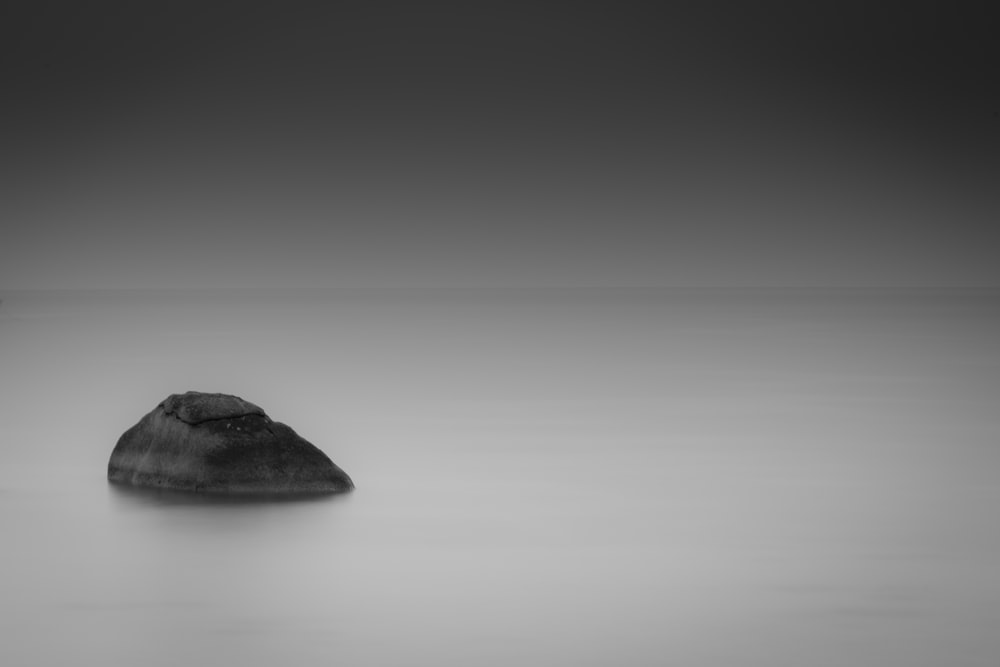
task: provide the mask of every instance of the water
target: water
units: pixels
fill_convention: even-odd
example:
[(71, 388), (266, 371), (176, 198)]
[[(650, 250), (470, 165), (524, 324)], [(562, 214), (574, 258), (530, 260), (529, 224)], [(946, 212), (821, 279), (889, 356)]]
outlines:
[[(260, 292), (11, 292), (0, 295), (0, 665), (318, 664), (385, 665), (681, 665), (690, 666), (995, 665), (1000, 646), (1000, 317), (1000, 293), (987, 291), (321, 290)], [(105, 483), (105, 465), (118, 435), (169, 394), (191, 389), (241, 394), (319, 446), (353, 476), (358, 488), (350, 495), (300, 502), (246, 502), (119, 489)]]

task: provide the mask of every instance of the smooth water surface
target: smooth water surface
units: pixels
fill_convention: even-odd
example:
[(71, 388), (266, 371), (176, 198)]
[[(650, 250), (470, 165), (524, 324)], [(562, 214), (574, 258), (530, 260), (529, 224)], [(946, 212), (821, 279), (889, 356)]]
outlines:
[[(321, 290), (313, 291), (7, 292), (0, 299), (0, 665), (348, 664), (353, 665), (683, 665), (688, 666), (997, 665), (1000, 635), (1000, 293), (987, 291)], [(121, 489), (105, 483), (106, 461), (119, 435), (170, 393), (190, 390), (230, 392), (254, 402), (328, 453), (358, 484), (354, 494), (298, 502), (255, 502)]]

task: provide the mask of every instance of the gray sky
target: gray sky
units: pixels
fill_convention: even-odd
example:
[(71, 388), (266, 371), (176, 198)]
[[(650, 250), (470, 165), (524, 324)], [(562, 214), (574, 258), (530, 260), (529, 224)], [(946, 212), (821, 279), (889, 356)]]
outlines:
[(1000, 285), (994, 230), (1000, 217), (1000, 88), (988, 64), (999, 61), (996, 24), (953, 3), (822, 3), (672, 3), (654, 13), (621, 3), (577, 4), (556, 11), (535, 3), (340, 3), (320, 9), (286, 3), (5, 3), (0, 22), (4, 95), (0, 133), (0, 288), (115, 287), (437, 285)]

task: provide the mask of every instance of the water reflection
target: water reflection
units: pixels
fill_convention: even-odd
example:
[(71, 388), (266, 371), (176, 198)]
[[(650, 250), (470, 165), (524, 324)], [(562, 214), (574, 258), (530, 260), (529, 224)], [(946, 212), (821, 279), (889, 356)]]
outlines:
[(118, 483), (108, 482), (109, 495), (118, 503), (133, 503), (138, 505), (207, 507), (224, 506), (261, 506), (291, 504), (324, 503), (345, 502), (351, 493), (301, 493), (289, 494), (275, 493), (271, 494), (261, 493), (248, 494), (230, 493), (202, 493), (151, 487), (144, 487)]

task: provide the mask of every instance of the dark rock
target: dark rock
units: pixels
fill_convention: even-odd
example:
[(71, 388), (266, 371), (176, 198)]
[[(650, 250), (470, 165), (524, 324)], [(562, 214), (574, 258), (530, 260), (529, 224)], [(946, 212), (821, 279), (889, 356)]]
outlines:
[(320, 450), (282, 423), (272, 421), (258, 406), (231, 395), (189, 392), (171, 395), (121, 436), (111, 455), (108, 466), (108, 480), (139, 486), (226, 493), (326, 493), (347, 491), (353, 488), (353, 480)]

